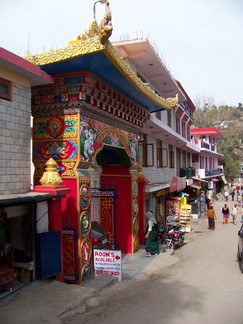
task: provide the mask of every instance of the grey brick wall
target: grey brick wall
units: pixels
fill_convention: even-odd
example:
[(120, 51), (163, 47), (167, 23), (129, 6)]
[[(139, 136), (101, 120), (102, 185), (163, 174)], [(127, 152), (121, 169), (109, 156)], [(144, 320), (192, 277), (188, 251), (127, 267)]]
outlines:
[[(150, 137), (148, 137), (148, 143), (153, 143), (154, 145), (154, 167), (143, 167), (143, 172), (145, 176), (149, 181), (151, 184), (154, 183), (170, 183), (172, 177), (176, 175), (176, 169), (174, 168), (157, 168), (156, 165), (157, 158), (156, 153), (157, 155), (156, 148), (156, 138)], [(165, 148), (167, 145), (164, 141), (163, 144)]]
[(11, 102), (6, 100), (0, 99), (0, 195), (7, 194), (25, 193), (29, 191), (30, 185), (30, 162), (31, 158), (30, 153), (31, 127), (30, 129), (31, 101), (31, 88), (23, 86), (19, 84), (13, 83), (13, 99)]

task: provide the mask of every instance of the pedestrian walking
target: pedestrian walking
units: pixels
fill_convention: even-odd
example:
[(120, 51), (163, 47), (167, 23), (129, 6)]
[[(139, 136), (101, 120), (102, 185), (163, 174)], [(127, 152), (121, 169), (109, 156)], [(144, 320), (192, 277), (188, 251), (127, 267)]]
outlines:
[(232, 201), (234, 201), (235, 194), (235, 190), (233, 189), (230, 194), (231, 194), (232, 198)]
[(152, 257), (150, 256), (159, 254), (159, 250), (158, 231), (158, 225), (156, 220), (152, 211), (148, 211), (147, 213), (146, 211), (147, 227), (145, 237), (146, 243), (146, 247), (145, 245), (146, 252), (145, 256), (148, 257)]
[(228, 201), (229, 192), (226, 190), (224, 194), (225, 196), (225, 200)]
[(237, 197), (237, 202), (239, 208), (241, 205), (241, 197), (240, 192), (238, 192)]
[(229, 209), (226, 203), (222, 209), (223, 220), (223, 224), (227, 224), (228, 223), (229, 215), (230, 214)]
[(210, 230), (214, 230), (215, 228), (215, 221), (216, 215), (212, 205), (210, 205), (207, 212), (208, 220), (208, 229)]
[(207, 196), (206, 199), (207, 211), (210, 207), (212, 203), (211, 200), (211, 198), (210, 200)]
[(231, 215), (232, 217), (232, 221), (235, 226), (236, 224), (236, 219), (238, 208), (237, 204), (233, 204), (235, 205), (232, 207)]

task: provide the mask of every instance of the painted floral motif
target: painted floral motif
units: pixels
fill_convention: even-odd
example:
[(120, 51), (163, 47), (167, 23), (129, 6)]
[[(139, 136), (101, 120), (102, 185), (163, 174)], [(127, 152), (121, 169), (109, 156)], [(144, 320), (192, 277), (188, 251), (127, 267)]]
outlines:
[(133, 212), (134, 216), (137, 216), (138, 212), (138, 204), (137, 200), (134, 200), (133, 203)]
[(138, 194), (138, 185), (136, 181), (133, 181), (132, 185), (132, 189), (133, 197), (136, 198)]
[(66, 127), (64, 123), (63, 124), (63, 120), (57, 117), (52, 117), (54, 118), (51, 118), (47, 125), (46, 129), (48, 134), (52, 137), (55, 138), (59, 137), (64, 131), (65, 127)]
[(138, 232), (138, 219), (139, 218), (135, 217), (133, 219), (133, 235), (136, 236)]
[(77, 159), (78, 153), (78, 144), (73, 141), (69, 140), (65, 141), (66, 140), (62, 141), (57, 141), (43, 142), (39, 142), (34, 148), (34, 157), (37, 159), (44, 160), (48, 160), (51, 156), (54, 160), (67, 159), (65, 160)]
[(81, 249), (82, 261), (84, 262), (88, 262), (90, 258), (91, 254), (91, 247), (90, 242), (88, 238), (86, 238), (82, 241), (81, 245)]
[(133, 239), (133, 251), (135, 252), (139, 250), (139, 240), (137, 236), (134, 236)]
[(91, 268), (89, 264), (86, 264), (82, 267), (81, 274), (82, 281), (84, 281), (91, 278)]
[(88, 213), (87, 212), (83, 212), (81, 216), (80, 225), (81, 223), (81, 232), (83, 236), (85, 236), (89, 233), (91, 226), (90, 218)]
[(80, 203), (83, 209), (87, 209), (89, 205), (90, 201), (90, 191), (89, 187), (85, 184), (83, 184), (80, 189)]
[(34, 139), (53, 138), (57, 138), (61, 136), (71, 138), (69, 137), (74, 137), (76, 136), (78, 132), (77, 125), (77, 117), (73, 116), (65, 116), (63, 117), (59, 116), (55, 116), (49, 119), (45, 117), (36, 118), (35, 120), (34, 127)]

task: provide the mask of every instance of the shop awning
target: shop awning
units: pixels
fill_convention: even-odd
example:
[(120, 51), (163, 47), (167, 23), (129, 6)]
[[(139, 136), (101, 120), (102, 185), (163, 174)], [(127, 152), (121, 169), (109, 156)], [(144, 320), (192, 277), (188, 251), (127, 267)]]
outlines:
[(192, 184), (190, 185), (189, 186), (189, 187), (199, 190), (201, 189), (201, 186), (197, 186), (197, 185)]
[(227, 180), (226, 180), (225, 176), (221, 176), (221, 180), (225, 183), (223, 184), (228, 184)]
[(212, 178), (212, 181), (217, 182), (220, 180), (217, 178)]
[(53, 195), (48, 193), (30, 192), (29, 193), (21, 194), (0, 195), (0, 206), (1, 208), (14, 206), (26, 204), (36, 204), (43, 201), (55, 198), (59, 198), (63, 195)]
[(200, 178), (196, 177), (192, 176), (194, 177), (190, 177), (193, 179), (197, 181), (204, 182), (202, 183), (207, 183), (209, 182)]

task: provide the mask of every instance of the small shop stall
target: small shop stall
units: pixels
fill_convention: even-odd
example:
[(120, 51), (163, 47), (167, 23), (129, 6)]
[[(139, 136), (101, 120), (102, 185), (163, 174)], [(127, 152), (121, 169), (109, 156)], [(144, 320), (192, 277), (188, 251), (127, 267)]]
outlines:
[(167, 198), (166, 203), (166, 218), (170, 220), (170, 223), (172, 218), (174, 223), (178, 223), (178, 222), (185, 228), (186, 232), (190, 232), (191, 230), (191, 222), (192, 216), (191, 212), (192, 212), (190, 204), (187, 204), (187, 199), (186, 195), (181, 196), (183, 197), (171, 197)]

